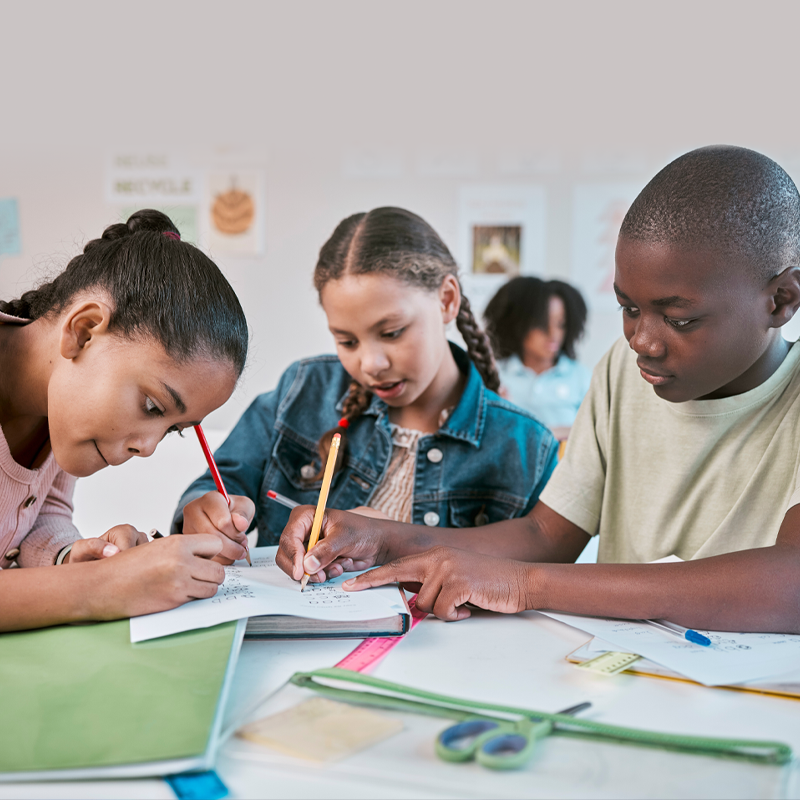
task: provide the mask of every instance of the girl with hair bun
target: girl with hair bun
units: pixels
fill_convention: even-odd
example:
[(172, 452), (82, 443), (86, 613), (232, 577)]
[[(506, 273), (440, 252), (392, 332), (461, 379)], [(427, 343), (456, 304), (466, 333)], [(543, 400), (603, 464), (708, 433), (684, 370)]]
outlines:
[[(82, 539), (71, 520), (74, 481), (109, 466), (117, 466), (135, 456), (149, 457), (166, 434), (197, 423), (229, 398), (245, 364), (248, 342), (247, 324), (235, 294), (214, 263), (193, 246), (183, 242), (171, 220), (159, 211), (145, 210), (133, 214), (126, 223), (112, 225), (83, 249), (54, 280), (11, 301), (0, 301), (0, 631), (10, 631), (85, 620), (108, 620), (166, 610), (194, 598), (212, 596), (225, 576), (221, 566), (211, 560), (224, 548), (219, 537), (170, 537), (147, 543), (147, 537), (129, 525), (119, 525), (97, 538)], [(243, 520), (228, 513), (226, 549), (241, 558), (243, 536), (235, 529)]]
[[(332, 436), (338, 432), (343, 439), (327, 506), (431, 526), (471, 527), (523, 515), (532, 508), (555, 464), (557, 444), (547, 429), (527, 413), (496, 395), (500, 383), (488, 339), (476, 322), (459, 282), (457, 265), (441, 238), (422, 218), (404, 209), (385, 207), (343, 219), (321, 249), (313, 278), (338, 354), (306, 359), (289, 366), (275, 390), (257, 397), (215, 456), (229, 491), (254, 501), (260, 545), (277, 544), (290, 512), (267, 497), (270, 490), (305, 503), (316, 503)], [(214, 519), (226, 511), (208, 472), (187, 488), (174, 518), (174, 531), (215, 532)], [(446, 327), (454, 321), (467, 347), (466, 352), (446, 339)]]

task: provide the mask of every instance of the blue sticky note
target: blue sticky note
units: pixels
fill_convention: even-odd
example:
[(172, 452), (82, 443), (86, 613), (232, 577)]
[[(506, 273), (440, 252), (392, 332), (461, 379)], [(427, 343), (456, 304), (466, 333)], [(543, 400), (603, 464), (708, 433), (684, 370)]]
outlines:
[(18, 204), (16, 198), (0, 198), (0, 255), (19, 255), (21, 251)]
[(205, 772), (191, 773), (185, 773), (168, 776), (165, 779), (179, 800), (221, 800), (229, 796), (229, 791), (214, 770)]

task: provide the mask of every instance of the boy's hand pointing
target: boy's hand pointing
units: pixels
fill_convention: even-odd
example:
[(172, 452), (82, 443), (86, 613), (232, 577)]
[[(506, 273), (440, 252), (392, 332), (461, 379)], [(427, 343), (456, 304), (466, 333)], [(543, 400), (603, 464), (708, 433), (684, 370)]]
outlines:
[(443, 620), (452, 621), (464, 619), (471, 615), (467, 603), (483, 609), (504, 613), (514, 613), (536, 607), (533, 601), (535, 566), (523, 562), (496, 558), (448, 547), (438, 546), (424, 553), (400, 558), (343, 583), (343, 588), (349, 592), (397, 582), (409, 590), (418, 592), (416, 606), (422, 611), (434, 614)]

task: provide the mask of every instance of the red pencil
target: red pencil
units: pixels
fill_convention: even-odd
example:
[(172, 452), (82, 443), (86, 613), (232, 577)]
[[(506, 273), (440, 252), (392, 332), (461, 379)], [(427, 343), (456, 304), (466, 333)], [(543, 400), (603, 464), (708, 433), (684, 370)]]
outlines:
[[(217, 489), (222, 495), (229, 507), (231, 503), (230, 498), (225, 488), (219, 471), (215, 463), (204, 433), (200, 424), (194, 426), (199, 441)], [(245, 543), (246, 555), (246, 559), (249, 565), (252, 566), (248, 545)]]

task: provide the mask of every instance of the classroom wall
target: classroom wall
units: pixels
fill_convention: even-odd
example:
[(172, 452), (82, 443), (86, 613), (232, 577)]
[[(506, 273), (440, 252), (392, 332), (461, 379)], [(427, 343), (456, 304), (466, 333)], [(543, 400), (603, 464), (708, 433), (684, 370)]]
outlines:
[(0, 255), (0, 296), (12, 297), (61, 266), (106, 225), (119, 219), (126, 204), (108, 197), (112, 160), (121, 154), (164, 154), (184, 160), (201, 182), (214, 171), (244, 169), (263, 179), (263, 254), (250, 257), (215, 251), (201, 225), (199, 244), (211, 250), (241, 298), (253, 332), (249, 367), (234, 398), (208, 420), (208, 427), (229, 428), (254, 394), (271, 389), (284, 368), (294, 359), (331, 350), (331, 341), (310, 280), (317, 252), (340, 218), (386, 203), (410, 208), (433, 224), (463, 264), (464, 196), (493, 187), (543, 196), (543, 220), (531, 247), (539, 254), (533, 268), (540, 274), (576, 281), (586, 294), (592, 313), (579, 358), (591, 367), (620, 333), (618, 311), (585, 282), (581, 254), (613, 249), (606, 229), (579, 224), (588, 199), (617, 185), (633, 193), (676, 154), (705, 143), (724, 142), (752, 146), (774, 157), (800, 180), (800, 145), (795, 142), (796, 105), (788, 93), (798, 12), (791, 3), (771, 3), (765, 11), (744, 3), (669, 4), (410, 1), (399, 5), (358, 2), (137, 2), (0, 2), (0, 26), (6, 31), (0, 61), (5, 76), (0, 117), (0, 197), (17, 199), (20, 224), (20, 253)]

